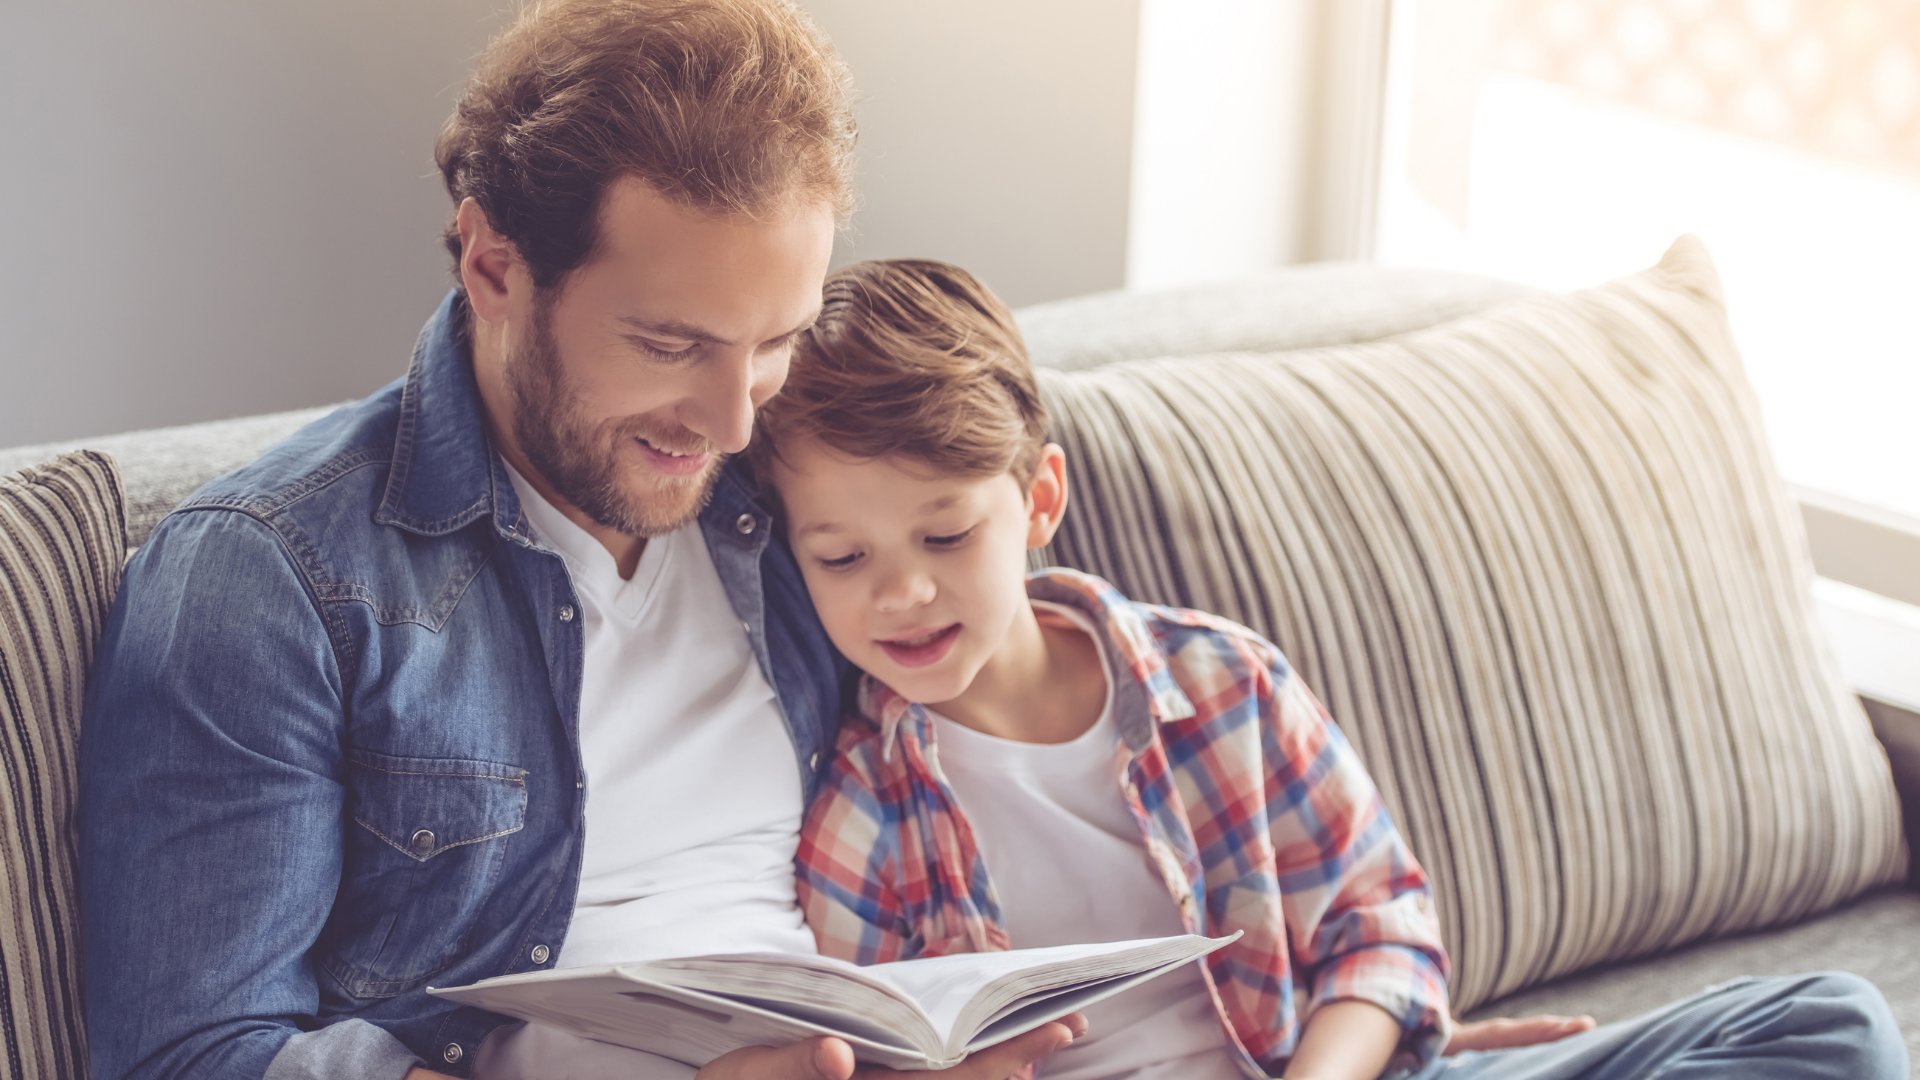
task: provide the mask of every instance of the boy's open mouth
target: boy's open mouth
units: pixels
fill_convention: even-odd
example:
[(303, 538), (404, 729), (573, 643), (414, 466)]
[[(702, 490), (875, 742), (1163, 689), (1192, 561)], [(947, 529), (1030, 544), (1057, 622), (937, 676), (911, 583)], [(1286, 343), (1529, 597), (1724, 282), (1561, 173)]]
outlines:
[(897, 663), (909, 667), (917, 667), (929, 665), (944, 657), (961, 629), (961, 624), (955, 623), (939, 629), (905, 638), (877, 640), (877, 644)]

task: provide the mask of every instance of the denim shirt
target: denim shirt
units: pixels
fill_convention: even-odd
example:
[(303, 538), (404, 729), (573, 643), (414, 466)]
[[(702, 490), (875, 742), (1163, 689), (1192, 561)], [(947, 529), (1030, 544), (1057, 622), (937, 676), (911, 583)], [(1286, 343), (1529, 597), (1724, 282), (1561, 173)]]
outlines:
[[(96, 1077), (401, 1076), (416, 1057), (442, 1072), (465, 1076), (479, 1042), (505, 1018), (430, 997), (424, 989), (547, 967), (559, 954), (575, 904), (584, 837), (585, 778), (578, 737), (584, 626), (562, 559), (537, 544), (487, 430), (463, 332), (464, 305), (450, 294), (424, 329), (404, 379), (305, 428), (246, 468), (209, 484), (163, 521), (130, 562), (92, 667), (80, 752), (79, 856), (87, 1027)], [(833, 738), (841, 663), (814, 615), (795, 564), (740, 474), (728, 467), (698, 522), (733, 608), (782, 707), (809, 798)]]

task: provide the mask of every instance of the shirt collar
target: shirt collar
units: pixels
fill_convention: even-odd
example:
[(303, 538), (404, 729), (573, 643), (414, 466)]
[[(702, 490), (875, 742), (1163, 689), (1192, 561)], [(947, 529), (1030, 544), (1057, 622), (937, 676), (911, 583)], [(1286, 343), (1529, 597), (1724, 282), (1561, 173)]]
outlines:
[[(1144, 613), (1109, 583), (1095, 576), (1064, 568), (1049, 568), (1028, 575), (1027, 588), (1030, 599), (1058, 604), (1084, 613), (1104, 632), (1096, 637), (1113, 679), (1113, 717), (1123, 740), (1135, 754), (1149, 746), (1156, 725), (1192, 718), (1197, 710), (1176, 683)], [(858, 696), (858, 711), (879, 729), (883, 758), (889, 758), (904, 721), (914, 719), (917, 734), (924, 740), (927, 726), (925, 707), (909, 701), (869, 674), (861, 678)]]
[[(418, 337), (403, 390), (391, 471), (375, 521), (427, 536), (445, 535), (464, 527), (490, 510), (500, 511), (498, 492), (503, 488), (511, 499), (510, 482), (494, 468), (484, 412), (474, 375), (466, 330), (467, 307), (457, 288), (447, 294)], [(518, 516), (517, 498), (513, 498), (508, 520)]]

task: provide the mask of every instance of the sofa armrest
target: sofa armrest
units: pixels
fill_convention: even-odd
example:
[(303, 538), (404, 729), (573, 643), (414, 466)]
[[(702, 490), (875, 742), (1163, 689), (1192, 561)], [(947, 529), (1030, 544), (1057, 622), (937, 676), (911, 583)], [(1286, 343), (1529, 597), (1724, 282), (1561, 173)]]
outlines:
[(1920, 889), (1920, 714), (1869, 698), (1862, 698), (1863, 703), (1870, 718), (1875, 733), (1885, 748), (1890, 762), (1894, 782), (1902, 804), (1905, 832), (1914, 857), (1910, 859), (1909, 883)]

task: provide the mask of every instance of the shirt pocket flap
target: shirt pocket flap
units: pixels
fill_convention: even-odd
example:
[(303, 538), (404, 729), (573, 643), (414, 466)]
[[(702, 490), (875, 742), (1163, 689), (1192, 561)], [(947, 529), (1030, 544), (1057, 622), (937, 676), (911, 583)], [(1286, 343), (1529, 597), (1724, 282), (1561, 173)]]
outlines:
[(510, 765), (471, 759), (402, 757), (355, 749), (349, 756), (354, 774), (347, 794), (348, 810), (354, 822), (408, 857), (423, 863), (446, 851), (520, 831), (525, 821), (527, 771)]

